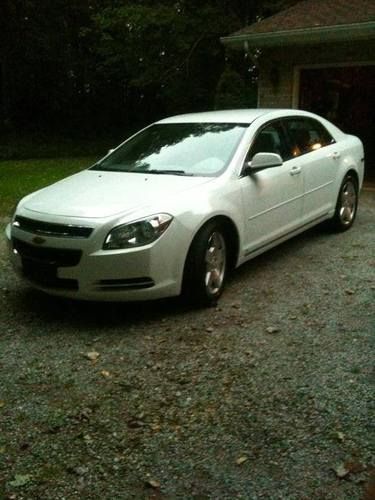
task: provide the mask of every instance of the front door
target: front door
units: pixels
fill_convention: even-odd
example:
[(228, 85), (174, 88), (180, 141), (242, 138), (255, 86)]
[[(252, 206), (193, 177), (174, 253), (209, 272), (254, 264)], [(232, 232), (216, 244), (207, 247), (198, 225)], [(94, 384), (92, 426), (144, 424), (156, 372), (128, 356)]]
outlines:
[(282, 166), (262, 170), (242, 178), (241, 183), (246, 222), (245, 241), (245, 255), (259, 251), (266, 245), (292, 231), (301, 223), (302, 214), (303, 184), (301, 161), (297, 158), (293, 158), (286, 140), (286, 134), (279, 120), (263, 127), (257, 135), (251, 146), (246, 161), (250, 161), (257, 152), (270, 152), (280, 154), (284, 162)]

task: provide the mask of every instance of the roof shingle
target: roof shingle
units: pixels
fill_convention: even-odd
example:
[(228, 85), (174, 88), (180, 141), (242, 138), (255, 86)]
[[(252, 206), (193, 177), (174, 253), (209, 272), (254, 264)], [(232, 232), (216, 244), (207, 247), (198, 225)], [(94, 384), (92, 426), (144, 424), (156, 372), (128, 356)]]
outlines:
[(282, 32), (301, 29), (346, 25), (375, 21), (375, 0), (341, 0), (303, 0), (293, 6), (270, 17), (266, 18), (243, 29), (231, 35), (257, 34), (273, 32)]

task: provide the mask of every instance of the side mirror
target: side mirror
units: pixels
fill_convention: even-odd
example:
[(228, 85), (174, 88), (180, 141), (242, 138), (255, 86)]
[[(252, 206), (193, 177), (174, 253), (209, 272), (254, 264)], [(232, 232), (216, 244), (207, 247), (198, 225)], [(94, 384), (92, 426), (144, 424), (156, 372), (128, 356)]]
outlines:
[(282, 166), (283, 162), (282, 158), (279, 154), (271, 153), (267, 153), (259, 152), (252, 158), (251, 162), (247, 162), (245, 166), (245, 173), (250, 174), (260, 170)]

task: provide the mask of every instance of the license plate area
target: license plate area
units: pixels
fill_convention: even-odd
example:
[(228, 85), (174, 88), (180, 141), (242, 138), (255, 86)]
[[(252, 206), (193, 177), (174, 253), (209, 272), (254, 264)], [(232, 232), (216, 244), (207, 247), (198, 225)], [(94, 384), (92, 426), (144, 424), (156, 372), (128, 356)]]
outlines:
[(25, 278), (38, 285), (48, 288), (78, 290), (78, 281), (73, 279), (61, 278), (58, 277), (58, 269), (56, 265), (37, 261), (27, 258), (22, 258), (22, 272)]

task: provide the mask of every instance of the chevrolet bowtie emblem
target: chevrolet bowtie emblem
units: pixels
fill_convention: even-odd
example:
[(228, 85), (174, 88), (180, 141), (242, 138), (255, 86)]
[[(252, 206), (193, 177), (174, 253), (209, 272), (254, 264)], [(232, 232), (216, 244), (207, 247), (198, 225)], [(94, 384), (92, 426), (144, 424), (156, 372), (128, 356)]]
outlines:
[(39, 236), (35, 236), (32, 240), (33, 243), (39, 245), (40, 245), (46, 242), (47, 241), (43, 238)]

